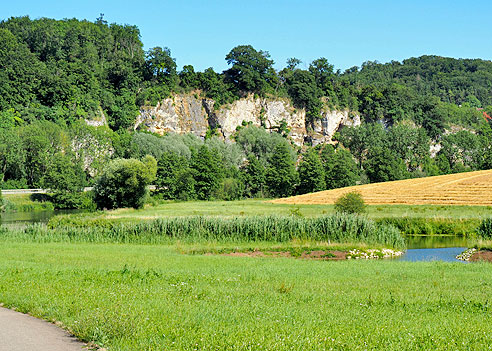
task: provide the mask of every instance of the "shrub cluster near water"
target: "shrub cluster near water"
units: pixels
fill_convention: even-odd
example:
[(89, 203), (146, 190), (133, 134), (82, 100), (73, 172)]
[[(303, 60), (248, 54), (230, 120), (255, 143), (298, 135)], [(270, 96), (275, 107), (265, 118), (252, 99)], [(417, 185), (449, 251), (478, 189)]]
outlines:
[(338, 214), (313, 218), (284, 217), (276, 216), (246, 217), (227, 218), (194, 216), (188, 217), (163, 218), (152, 221), (135, 223), (117, 223), (107, 220), (84, 221), (75, 217), (65, 217), (61, 220), (50, 221), (49, 228), (38, 226), (31, 226), (15, 232), (3, 228), (1, 233), (2, 237), (16, 238), (20, 240), (48, 242), (53, 241), (98, 242), (147, 243), (163, 243), (172, 240), (197, 241), (206, 240), (229, 241), (260, 241), (285, 242), (293, 239), (297, 239), (343, 243), (362, 243), (370, 245), (380, 245), (390, 247), (401, 248), (405, 246), (403, 238), (398, 229), (392, 226), (375, 224), (372, 220), (356, 215)]

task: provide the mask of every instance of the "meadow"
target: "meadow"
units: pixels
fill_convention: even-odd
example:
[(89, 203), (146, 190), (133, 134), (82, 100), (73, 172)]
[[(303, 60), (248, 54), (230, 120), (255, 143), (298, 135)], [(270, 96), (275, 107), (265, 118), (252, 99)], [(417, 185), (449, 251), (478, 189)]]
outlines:
[(492, 272), (487, 264), (414, 263), (389, 261), (353, 261), (331, 262), (282, 258), (248, 258), (180, 254), (176, 245), (29, 243), (4, 242), (1, 246), (0, 273), (0, 301), (7, 306), (49, 320), (60, 322), (82, 340), (92, 341), (111, 350), (280, 350), (372, 349), (389, 350), (483, 350), (492, 345), (490, 299)]
[[(284, 204), (259, 199), (236, 201), (153, 202), (141, 210), (127, 209), (56, 216), (47, 225), (0, 229), (0, 304), (62, 325), (80, 339), (113, 350), (419, 350), (484, 350), (492, 346), (490, 293), (492, 274), (488, 263), (403, 262), (396, 259), (331, 261), (299, 258), (307, 250), (347, 251), (356, 248), (360, 250), (391, 248), (402, 249), (405, 245), (398, 229), (403, 232), (470, 236), (479, 248), (491, 248), (492, 242), (473, 239), (480, 220), (492, 216), (492, 207), (467, 205), (368, 205), (364, 217), (336, 215), (332, 204)], [(292, 257), (230, 257), (231, 252), (258, 252), (290, 252)]]

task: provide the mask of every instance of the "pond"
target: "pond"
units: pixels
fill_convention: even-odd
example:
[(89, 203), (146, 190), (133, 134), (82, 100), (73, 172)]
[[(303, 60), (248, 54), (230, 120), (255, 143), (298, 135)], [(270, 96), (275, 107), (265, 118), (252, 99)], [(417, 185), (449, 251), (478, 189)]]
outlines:
[(20, 227), (36, 223), (47, 223), (51, 217), (59, 214), (63, 214), (81, 212), (80, 210), (57, 210), (53, 211), (40, 211), (18, 212), (5, 212), (0, 214), (0, 223), (5, 226), (12, 227)]
[(456, 256), (463, 252), (468, 246), (468, 240), (466, 237), (458, 236), (436, 235), (431, 236), (421, 235), (410, 235), (405, 237), (408, 249), (402, 257), (398, 259), (405, 261), (434, 261), (457, 262), (464, 262), (456, 259)]

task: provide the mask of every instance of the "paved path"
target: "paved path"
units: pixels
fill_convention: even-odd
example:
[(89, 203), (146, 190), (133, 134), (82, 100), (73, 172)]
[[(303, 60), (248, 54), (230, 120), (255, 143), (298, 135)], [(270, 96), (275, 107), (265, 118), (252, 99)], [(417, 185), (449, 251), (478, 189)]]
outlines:
[(31, 316), (0, 307), (0, 351), (78, 351), (85, 350), (86, 345), (71, 336), (64, 330), (48, 322), (35, 318)]

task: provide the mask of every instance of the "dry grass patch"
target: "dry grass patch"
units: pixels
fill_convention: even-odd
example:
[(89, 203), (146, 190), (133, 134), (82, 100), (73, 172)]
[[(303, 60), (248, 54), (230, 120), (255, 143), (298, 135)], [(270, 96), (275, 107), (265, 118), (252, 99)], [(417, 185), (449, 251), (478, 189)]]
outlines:
[(374, 205), (379, 204), (397, 204), (420, 205), (432, 204), (441, 205), (479, 205), (488, 206), (492, 205), (492, 170), (479, 171), (404, 180), (355, 186), (324, 191), (271, 201), (280, 204), (333, 204), (341, 196), (349, 192), (356, 191), (361, 193), (366, 204)]

